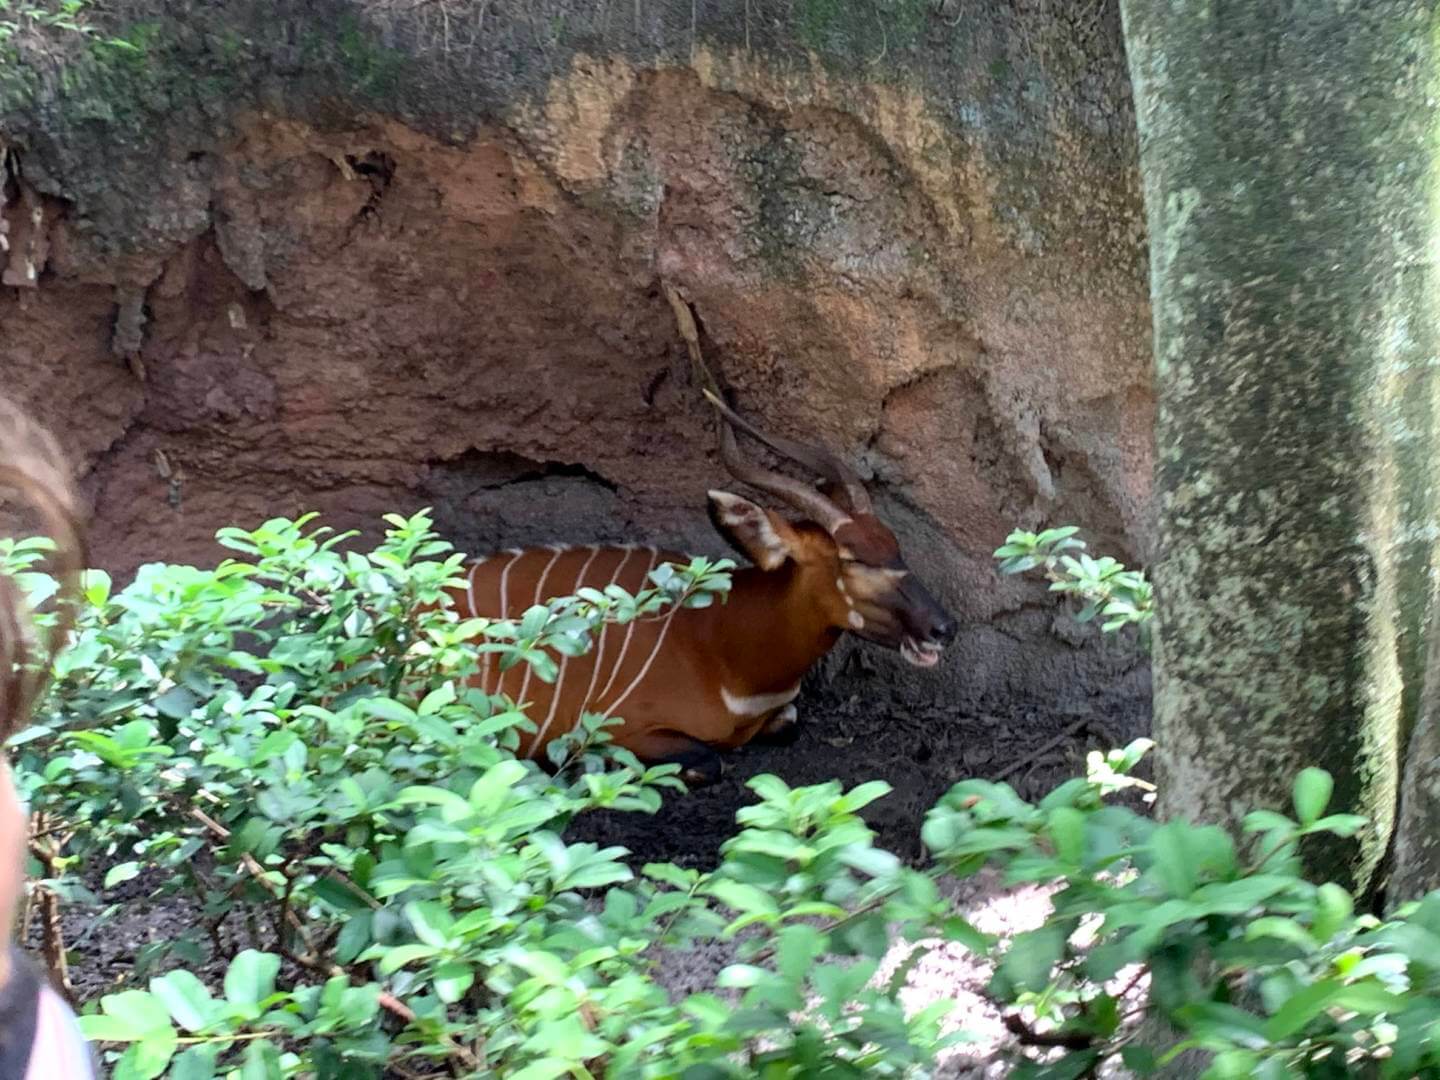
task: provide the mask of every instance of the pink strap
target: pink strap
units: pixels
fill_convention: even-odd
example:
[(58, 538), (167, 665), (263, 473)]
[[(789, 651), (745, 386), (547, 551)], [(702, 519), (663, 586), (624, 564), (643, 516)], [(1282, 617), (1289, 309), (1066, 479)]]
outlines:
[(62, 999), (48, 986), (42, 988), (39, 996), (35, 1036), (25, 1080), (94, 1080), (95, 1075), (92, 1054), (80, 1031), (72, 1012)]

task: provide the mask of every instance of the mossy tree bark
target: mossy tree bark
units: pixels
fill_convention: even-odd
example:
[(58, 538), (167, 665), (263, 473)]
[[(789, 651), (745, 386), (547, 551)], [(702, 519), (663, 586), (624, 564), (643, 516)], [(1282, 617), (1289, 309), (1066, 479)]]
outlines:
[[(1305, 765), (1320, 765), (1336, 776), (1335, 808), (1364, 813), (1374, 824), (1354, 843), (1319, 845), (1308, 853), (1314, 872), (1366, 889), (1375, 887), (1397, 820), (1406, 744), (1415, 738), (1432, 623), (1440, 436), (1435, 421), (1440, 382), (1434, 270), (1435, 37), (1434, 0), (1283, 0), (1231, 5), (1217, 0), (1121, 0), (1141, 139), (1141, 165), (1150, 230), (1157, 384), (1160, 547), (1154, 574), (1162, 615), (1157, 637), (1155, 722), (1165, 815), (1233, 824), (1255, 805), (1287, 809), (1292, 778)], [(1406, 827), (1436, 832), (1440, 766), (1418, 759), (1407, 786)], [(1440, 884), (1438, 850), (1401, 842), (1404, 888)], [(1429, 720), (1417, 737), (1440, 744)]]

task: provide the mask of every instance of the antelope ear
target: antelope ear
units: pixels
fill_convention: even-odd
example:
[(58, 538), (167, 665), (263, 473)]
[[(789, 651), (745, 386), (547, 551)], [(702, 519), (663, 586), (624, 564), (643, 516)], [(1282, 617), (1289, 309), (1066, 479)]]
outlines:
[(763, 570), (775, 570), (791, 557), (797, 537), (792, 528), (784, 519), (743, 498), (727, 492), (713, 490), (708, 493), (711, 519), (716, 528), (732, 545)]
[(820, 490), (823, 495), (848, 514), (854, 515), (855, 511), (846, 488), (842, 484), (827, 480), (820, 485)]

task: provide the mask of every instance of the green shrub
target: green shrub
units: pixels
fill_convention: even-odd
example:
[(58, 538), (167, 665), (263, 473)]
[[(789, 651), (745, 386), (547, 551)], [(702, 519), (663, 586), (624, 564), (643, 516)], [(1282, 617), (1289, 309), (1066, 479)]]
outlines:
[(1102, 630), (1109, 634), (1130, 625), (1138, 626), (1142, 640), (1148, 640), (1149, 625), (1154, 615), (1152, 587), (1142, 572), (1127, 569), (1111, 556), (1096, 559), (1084, 553), (1085, 543), (1076, 538), (1077, 526), (1063, 526), (1036, 533), (1020, 530), (1012, 531), (1004, 545), (994, 551), (1002, 573), (1015, 574), (1038, 569), (1051, 581), (1050, 590), (1081, 599), (1082, 605), (1075, 618), (1086, 623), (1098, 615), (1102, 617)]
[[(516, 622), (461, 621), (439, 601), (461, 564), (423, 515), (398, 519), (375, 551), (348, 552), (307, 518), (218, 534), (243, 556), (210, 570), (152, 564), (117, 594), (103, 574), (90, 574), (73, 647), (61, 657), (37, 723), (13, 745), (21, 786), (41, 822), (39, 890), (99, 904), (82, 883), (87, 867), (107, 867), (104, 889), (157, 867), (200, 917), (194, 930), (139, 956), (131, 988), (102, 997), (82, 1023), (92, 1038), (121, 1047), (115, 1076), (325, 1076), (490, 1074), (522, 1076), (743, 1076), (780, 1067), (833, 1076), (902, 1075), (941, 1045), (937, 1009), (906, 1017), (893, 987), (867, 985), (888, 943), (885, 920), (926, 918), (939, 902), (933, 883), (877, 849), (857, 810), (888, 789), (875, 783), (845, 794), (837, 783), (793, 791), (771, 776), (753, 782), (762, 802), (747, 809), (717, 871), (706, 875), (661, 863), (635, 874), (620, 850), (564, 840), (574, 816), (599, 807), (654, 813), (665, 788), (681, 789), (673, 766), (647, 767), (609, 744), (598, 716), (549, 748), (554, 775), (513, 757), (520, 729), (531, 723), (507, 700), (464, 687), (484, 651), (553, 680), (556, 666), (544, 650), (579, 653), (600, 621), (651, 617), (666, 604), (705, 605), (728, 589), (727, 562), (660, 568), (639, 597), (611, 588), (533, 608)], [(716, 992), (673, 1003), (651, 976), (657, 948), (748, 931), (741, 962), (722, 973)], [(26, 570), (44, 550), (36, 541), (0, 546), (0, 559), (38, 598), (49, 580)], [(229, 956), (208, 928), (237, 913), (252, 930), (249, 946)]]
[[(1098, 783), (1070, 780), (1034, 806), (1005, 786), (970, 780), (955, 786), (927, 818), (923, 837), (940, 862), (962, 875), (987, 862), (1003, 867), (1007, 881), (1058, 883), (1053, 910), (1043, 927), (1017, 936), (999, 958), (991, 995), (1048, 1021), (1046, 1033), (1030, 1038), (1037, 1047), (1067, 1046), (1061, 1060), (1017, 1067), (1014, 1076), (1063, 1078), (1087, 1075), (1107, 1058), (1118, 1055), (1131, 1070), (1144, 1075), (1190, 1047), (1215, 1055), (1205, 1077), (1403, 1077), (1440, 1076), (1440, 891), (1402, 909), (1388, 922), (1355, 913), (1352, 896), (1335, 883), (1315, 885), (1301, 878), (1296, 841), (1311, 833), (1354, 834), (1365, 822), (1351, 815), (1324, 815), (1332, 784), (1324, 771), (1307, 768), (1294, 783), (1295, 819), (1267, 811), (1252, 812), (1244, 824), (1253, 841), (1244, 850), (1220, 828), (1176, 822), (1159, 824), (1122, 806), (1104, 804)], [(1149, 978), (1145, 1009), (1168, 1020), (1185, 1038), (1159, 1055), (1135, 1042), (1137, 1028), (1124, 1024), (1117, 993), (1105, 987), (1125, 968)]]
[[(102, 904), (82, 883), (104, 873), (100, 893), (147, 871), (197, 913), (194, 931), (146, 949), (124, 987), (86, 1005), (85, 1032), (106, 1046), (117, 1078), (451, 1076), (684, 1078), (930, 1076), (936, 1052), (962, 1036), (941, 1030), (948, 1001), (907, 1013), (898, 996), (910, 972), (937, 940), (957, 941), (996, 960), (988, 992), (1018, 1036), (1013, 1076), (1086, 1077), (1114, 1058), (1142, 1074), (1188, 1046), (1213, 1054), (1208, 1077), (1440, 1076), (1440, 892), (1383, 921), (1357, 914), (1343, 888), (1303, 880), (1294, 847), (1305, 833), (1357, 831), (1361, 819), (1325, 813), (1330, 778), (1310, 769), (1295, 782), (1295, 817), (1252, 813), (1243, 843), (1211, 827), (1156, 822), (1108, 797), (1143, 783), (1130, 776), (1149, 743), (1090, 757), (1090, 772), (1031, 804), (1007, 785), (965, 780), (930, 810), (921, 833), (931, 861), (920, 870), (877, 848), (859, 811), (889, 790), (883, 783), (797, 787), (760, 775), (713, 872), (625, 862), (625, 851), (565, 840), (574, 817), (599, 807), (652, 814), (678, 782), (673, 767), (648, 768), (608, 743), (606, 726), (591, 716), (552, 752), (553, 775), (512, 754), (526, 717), (509, 702), (464, 688), (482, 649), (553, 678), (547, 650), (580, 651), (601, 621), (652, 617), (668, 604), (709, 604), (726, 591), (725, 563), (661, 571), (641, 596), (585, 591), (504, 623), (462, 622), (437, 600), (461, 564), (424, 515), (398, 519), (375, 551), (347, 552), (306, 518), (220, 534), (243, 557), (212, 570), (150, 565), (122, 592), (92, 573), (73, 647), (61, 657), (37, 725), (12, 742), (20, 781), (38, 815), (36, 890), (77, 903)], [(938, 881), (991, 866), (1008, 881), (1053, 885), (1053, 907), (1043, 926), (1000, 943), (974, 930), (942, 896)], [(653, 978), (659, 950), (730, 940), (738, 953), (709, 990), (676, 1001)], [(53, 584), (31, 571), (43, 542), (0, 543), (0, 564), (39, 597)], [(1177, 1045), (1152, 1050), (1137, 1037), (1144, 1014), (1166, 1018), (1182, 1033)], [(206, 928), (227, 917), (248, 927), (249, 939), (231, 948)], [(1025, 559), (1070, 537), (1040, 536)], [(882, 981), (882, 957), (904, 956)]]

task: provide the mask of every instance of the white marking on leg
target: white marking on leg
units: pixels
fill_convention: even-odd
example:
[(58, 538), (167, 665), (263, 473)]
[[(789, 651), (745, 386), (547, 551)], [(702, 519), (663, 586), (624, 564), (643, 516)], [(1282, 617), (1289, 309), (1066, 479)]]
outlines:
[(851, 628), (858, 630), (863, 629), (865, 625), (865, 620), (861, 613), (852, 609), (848, 615), (848, 622)]
[(721, 696), (725, 707), (730, 714), (740, 719), (752, 719), (773, 711), (782, 706), (787, 706), (793, 713), (794, 707), (790, 704), (800, 691), (800, 683), (788, 689), (776, 693), (742, 696), (732, 695), (726, 687), (721, 686)]
[[(538, 747), (542, 745), (547, 731), (554, 719), (559, 708), (570, 657), (562, 655), (559, 659), (559, 671), (554, 685), (551, 705), (544, 722), (540, 727), (535, 737), (529, 756), (533, 757)], [(600, 547), (591, 544), (591, 553), (581, 567), (569, 591), (573, 595), (584, 583), (585, 575), (600, 552)]]
[[(621, 649), (606, 685), (595, 699), (597, 705), (607, 695), (620, 673), (639, 619), (634, 619), (629, 623)], [(641, 577), (640, 582), (634, 592), (641, 592), (658, 559), (658, 549), (649, 546), (650, 560)], [(604, 715), (608, 717), (615, 707), (613, 703), (610, 709), (606, 710)], [(664, 629), (668, 629), (668, 623), (656, 640), (663, 640)]]

